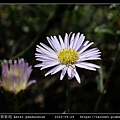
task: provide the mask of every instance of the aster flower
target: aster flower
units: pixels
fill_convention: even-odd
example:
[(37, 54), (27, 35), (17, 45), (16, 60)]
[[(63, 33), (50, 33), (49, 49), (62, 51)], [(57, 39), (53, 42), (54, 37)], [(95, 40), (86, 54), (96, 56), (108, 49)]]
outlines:
[(75, 35), (75, 33), (65, 34), (64, 41), (60, 35), (58, 35), (58, 39), (56, 36), (47, 37), (47, 40), (51, 47), (48, 46), (43, 43), (40, 43), (40, 45), (37, 45), (36, 51), (39, 53), (35, 53), (36, 60), (43, 62), (36, 65), (34, 66), (42, 68), (39, 70), (42, 70), (46, 68), (53, 67), (53, 68), (48, 71), (45, 75), (46, 76), (50, 74), (52, 75), (60, 71), (61, 70), (60, 80), (62, 80), (66, 73), (68, 74), (68, 79), (72, 79), (74, 76), (79, 83), (81, 82), (81, 81), (78, 73), (76, 69), (76, 67), (82, 68), (95, 71), (97, 68), (101, 68), (98, 65), (91, 63), (85, 61), (96, 60), (100, 60), (100, 53), (101, 53), (98, 48), (94, 48), (87, 50), (92, 44), (93, 46), (93, 42), (85, 41), (85, 37), (82, 33), (81, 35), (79, 32)]
[(3, 88), (7, 91), (8, 91), (12, 92), (16, 94), (22, 90), (25, 90), (27, 87), (36, 82), (36, 80), (32, 80), (28, 82), (28, 80), (32, 71), (32, 67), (28, 65), (28, 63), (24, 61), (24, 59), (23, 58), (19, 59), (17, 60), (19, 61), (16, 60), (15, 59), (13, 64), (11, 59), (9, 63), (8, 64), (7, 60), (4, 60), (2, 64), (2, 79), (1, 83)]

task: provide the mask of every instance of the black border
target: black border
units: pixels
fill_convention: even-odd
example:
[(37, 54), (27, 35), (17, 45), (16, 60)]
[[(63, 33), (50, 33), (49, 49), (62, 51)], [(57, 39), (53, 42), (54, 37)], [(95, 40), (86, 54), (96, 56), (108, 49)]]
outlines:
[[(114, 118), (120, 118), (120, 113), (65, 113), (67, 114), (61, 113), (0, 113), (0, 120), (1, 119), (2, 119), (1, 117), (8, 117), (8, 119), (10, 115), (11, 116), (13, 120), (14, 118), (14, 116), (18, 116), (19, 119), (22, 115), (25, 119), (26, 116), (32, 117), (30, 116), (42, 116), (40, 117), (46, 116), (44, 117), (48, 119), (49, 117), (50, 119), (53, 118), (51, 119), (58, 118), (74, 118), (78, 119), (83, 118), (87, 119), (90, 118), (94, 119), (94, 118), (96, 119), (106, 117), (111, 119)], [(41, 1), (42, 0), (23, 0), (25, 1), (19, 0), (5, 0), (3, 1), (1, 0), (0, 3), (3, 4), (7, 5), (8, 3), (8, 5), (13, 3), (14, 4), (83, 4), (81, 5), (86, 4), (93, 4), (97, 5), (101, 4), (105, 5), (103, 4), (113, 4), (113, 3), (117, 4), (117, 2), (113, 1), (115, 2), (103, 3), (105, 2), (100, 2), (98, 1), (97, 3), (91, 2), (93, 1), (89, 2), (85, 0), (83, 1), (85, 2), (80, 1), (80, 2), (74, 0), (74, 3), (70, 3), (73, 1), (65, 2), (66, 1), (62, 2), (61, 0), (55, 0), (58, 2), (49, 2), (45, 0)]]
[(65, 0), (67, 1), (63, 0), (65, 1), (59, 0), (52, 1), (50, 0), (0, 0), (0, 3), (7, 4), (12, 4), (10, 3), (19, 4), (87, 4), (85, 3), (90, 4), (109, 4), (118, 3), (118, 0), (114, 1), (116, 0), (112, 1), (107, 2), (109, 3), (105, 3), (108, 1), (104, 2), (106, 1), (100, 1), (96, 0), (98, 1), (95, 3), (94, 2), (96, 1), (89, 0), (91, 1), (87, 0)]
[(120, 118), (120, 113), (0, 113), (0, 119), (21, 119), (19, 118), (26, 119), (42, 119), (40, 118), (47, 119), (52, 119), (50, 118), (54, 119), (58, 118), (61, 119), (59, 118), (69, 119), (67, 118), (72, 119), (82, 119), (80, 118), (85, 119), (90, 119), (88, 118), (92, 119), (90, 118), (94, 119), (105, 118), (111, 119), (116, 118)]

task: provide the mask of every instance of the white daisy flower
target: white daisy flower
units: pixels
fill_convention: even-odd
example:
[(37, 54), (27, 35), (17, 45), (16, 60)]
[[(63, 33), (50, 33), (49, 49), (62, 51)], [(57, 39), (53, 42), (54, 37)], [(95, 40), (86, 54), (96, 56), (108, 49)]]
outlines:
[(101, 60), (100, 55), (101, 52), (100, 52), (98, 48), (94, 48), (87, 50), (93, 43), (94, 42), (84, 41), (85, 37), (82, 33), (81, 36), (79, 32), (75, 35), (75, 33), (72, 34), (72, 32), (69, 34), (65, 33), (64, 41), (60, 35), (59, 34), (58, 38), (55, 36), (47, 37), (47, 39), (51, 47), (51, 48), (46, 45), (42, 43), (39, 44), (41, 45), (37, 45), (36, 51), (39, 53), (35, 53), (36, 60), (43, 62), (34, 66), (42, 68), (39, 70), (42, 70), (46, 68), (53, 67), (53, 68), (48, 71), (45, 75), (46, 76), (50, 74), (52, 75), (60, 71), (61, 70), (60, 80), (62, 80), (66, 73), (68, 74), (68, 79), (72, 79), (74, 76), (79, 83), (81, 82), (78, 72), (76, 71), (76, 67), (82, 68), (95, 71), (97, 68), (101, 68), (98, 65), (91, 63), (85, 61), (94, 60)]

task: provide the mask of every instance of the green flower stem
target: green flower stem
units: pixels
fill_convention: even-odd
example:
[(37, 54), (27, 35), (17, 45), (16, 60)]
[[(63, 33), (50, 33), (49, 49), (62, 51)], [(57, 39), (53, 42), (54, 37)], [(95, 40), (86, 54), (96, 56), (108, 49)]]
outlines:
[(70, 105), (71, 99), (70, 86), (70, 80), (68, 78), (67, 83), (66, 96), (66, 104), (65, 113), (68, 113), (70, 110)]

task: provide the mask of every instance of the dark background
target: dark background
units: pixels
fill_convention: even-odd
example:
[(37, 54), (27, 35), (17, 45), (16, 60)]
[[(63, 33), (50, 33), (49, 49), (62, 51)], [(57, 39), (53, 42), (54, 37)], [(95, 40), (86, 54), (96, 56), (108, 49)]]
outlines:
[[(66, 98), (65, 94), (66, 90), (66, 77), (61, 81), (59, 80), (60, 72), (54, 75), (50, 76), (44, 77), (44, 75), (49, 69), (42, 70), (41, 72), (39, 68), (34, 68), (34, 65), (38, 64), (39, 62), (35, 60), (35, 53), (36, 45), (42, 42), (48, 45), (46, 37), (49, 36), (60, 35), (64, 38), (65, 33), (76, 32), (84, 33), (86, 41), (88, 40), (95, 43), (91, 46), (94, 47), (100, 48), (102, 61), (96, 61), (96, 63), (102, 67), (98, 70), (96, 72), (77, 68), (79, 74), (82, 82), (79, 84), (74, 77), (71, 81), (71, 101), (70, 112), (77, 113), (108, 112), (120, 112), (120, 69), (120, 47), (119, 43), (120, 41), (120, 6), (116, 4), (51, 4), (9, 4), (7, 5), (0, 5), (0, 58), (1, 60), (5, 59), (9, 60), (10, 59), (15, 60), (13, 59), (23, 58), (31, 65), (33, 66), (33, 70), (29, 80), (36, 79), (37, 83), (30, 86), (24, 91), (22, 91), (17, 95), (19, 107), (19, 112), (44, 113), (63, 113), (65, 109)], [(14, 105), (14, 95), (5, 91), (0, 87), (0, 113), (15, 112)]]

